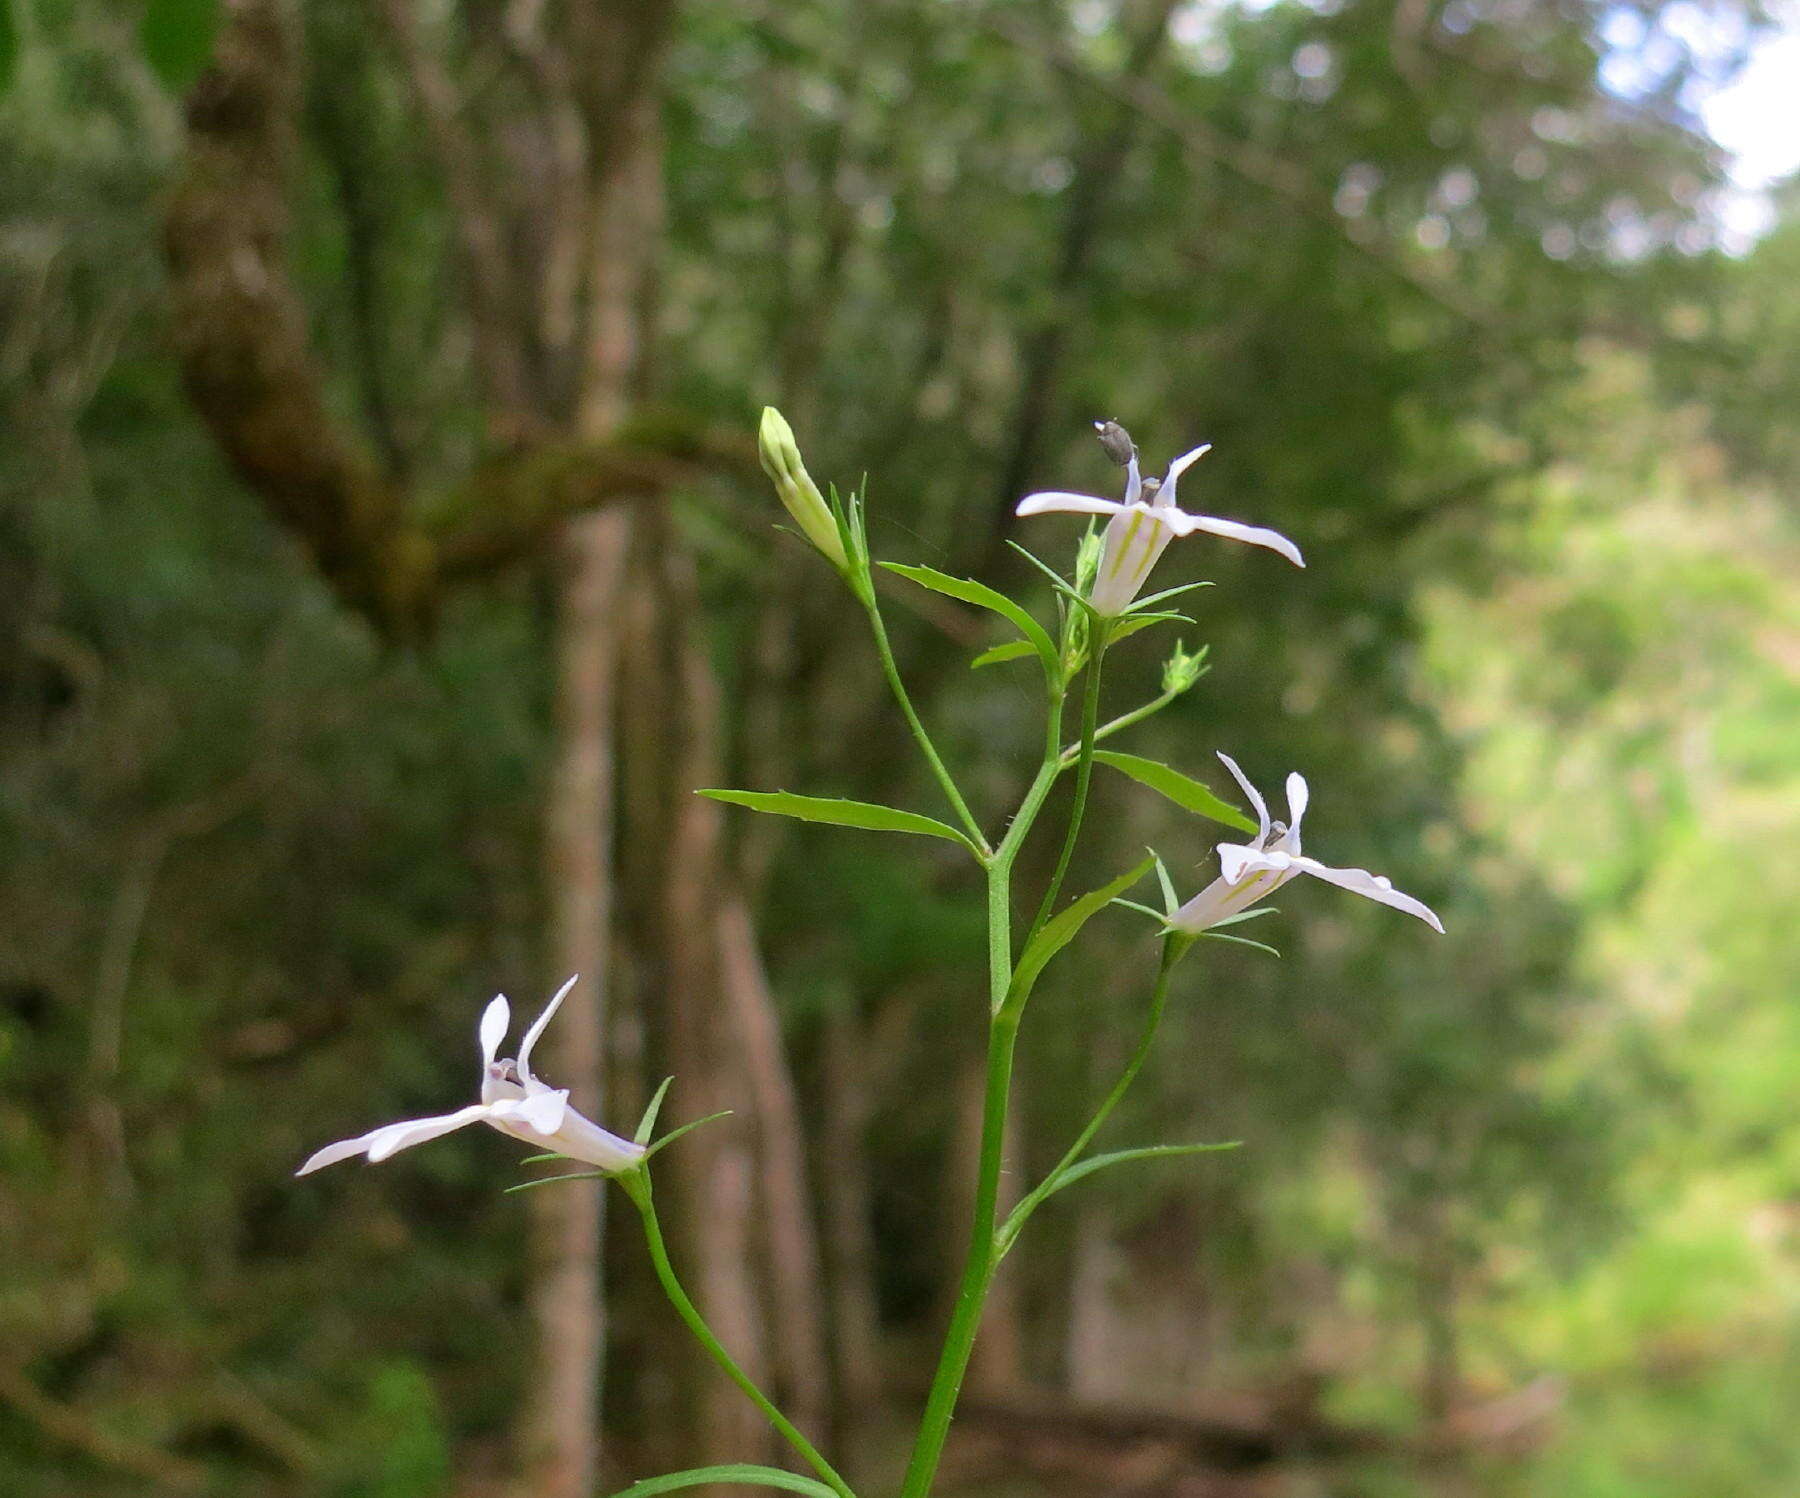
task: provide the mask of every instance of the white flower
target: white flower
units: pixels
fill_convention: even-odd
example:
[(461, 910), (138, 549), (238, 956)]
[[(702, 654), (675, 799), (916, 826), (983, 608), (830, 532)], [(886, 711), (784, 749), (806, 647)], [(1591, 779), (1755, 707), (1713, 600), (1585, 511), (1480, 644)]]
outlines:
[[(1160, 483), (1142, 479), (1135, 447), (1129, 459), (1125, 499), (1120, 502), (1064, 491), (1034, 492), (1019, 503), (1016, 513), (1021, 517), (1055, 511), (1109, 515), (1098, 572), (1088, 600), (1097, 613), (1110, 617), (1124, 612), (1135, 598), (1171, 538), (1200, 531), (1239, 540), (1276, 551), (1297, 566), (1305, 566), (1300, 550), (1288, 538), (1273, 530), (1181, 510), (1175, 503), (1179, 475), (1211, 448), (1209, 443), (1177, 457)], [(1096, 423), (1103, 432), (1107, 424)]]
[(1361, 869), (1331, 867), (1300, 853), (1300, 826), (1310, 796), (1304, 778), (1296, 772), (1287, 776), (1286, 789), (1292, 825), (1271, 822), (1264, 800), (1230, 756), (1218, 754), (1258, 813), (1260, 827), (1254, 844), (1220, 844), (1217, 849), (1223, 874), (1169, 917), (1170, 927), (1196, 935), (1243, 911), (1301, 873), (1312, 876), (1416, 916), (1442, 934), (1443, 926), (1434, 912), (1422, 902), (1393, 888), (1390, 880)]
[(568, 1104), (569, 1091), (554, 1089), (533, 1075), (529, 1065), (530, 1051), (576, 980), (573, 976), (559, 989), (525, 1034), (516, 1060), (496, 1058), (510, 1024), (510, 1009), (505, 996), (496, 996), (482, 1013), (478, 1033), (483, 1067), (480, 1084), (480, 1102), (446, 1115), (396, 1122), (317, 1151), (295, 1173), (302, 1175), (362, 1153), (375, 1164), (403, 1150), (479, 1121), (537, 1148), (557, 1152), (610, 1173), (629, 1169), (645, 1158), (645, 1147), (607, 1132)]

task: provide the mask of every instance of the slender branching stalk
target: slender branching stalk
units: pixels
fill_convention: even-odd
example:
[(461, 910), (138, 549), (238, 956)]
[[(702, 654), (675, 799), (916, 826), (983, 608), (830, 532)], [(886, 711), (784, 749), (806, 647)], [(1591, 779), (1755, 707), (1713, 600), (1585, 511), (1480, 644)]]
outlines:
[(618, 1176), (619, 1183), (640, 1214), (651, 1260), (663, 1291), (684, 1323), (715, 1363), (755, 1405), (773, 1427), (840, 1498), (857, 1498), (847, 1482), (814, 1446), (769, 1399), (718, 1340), (680, 1282), (671, 1264), (654, 1205), (649, 1174), (641, 1169)]

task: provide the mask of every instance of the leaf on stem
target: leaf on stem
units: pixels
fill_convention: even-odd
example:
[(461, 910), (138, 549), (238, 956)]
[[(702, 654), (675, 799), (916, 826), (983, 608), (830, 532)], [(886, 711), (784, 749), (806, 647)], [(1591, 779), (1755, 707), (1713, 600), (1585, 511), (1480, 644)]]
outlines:
[(1025, 657), (1035, 653), (1035, 648), (1029, 641), (1017, 640), (1003, 643), (984, 651), (971, 662), (971, 669), (977, 669), (990, 665)]
[(1125, 1149), (1090, 1157), (1074, 1164), (1056, 1178), (1045, 1197), (1062, 1190), (1089, 1175), (1111, 1166), (1143, 1159), (1183, 1156), (1230, 1150), (1241, 1146), (1241, 1141), (1228, 1141), (1223, 1143), (1148, 1146)]
[(1102, 887), (1080, 897), (1051, 919), (1028, 941), (1016, 967), (1004, 1003), (1012, 1008), (1023, 1003), (1044, 968), (1057, 953), (1070, 942), (1091, 917), (1149, 872), (1154, 860), (1148, 857), (1134, 867)]
[(657, 1495), (717, 1483), (731, 1483), (763, 1486), (809, 1495), (813, 1498), (838, 1498), (833, 1489), (823, 1482), (776, 1468), (752, 1464), (736, 1463), (692, 1469), (643, 1480), (615, 1494), (612, 1498), (653, 1498)]
[(1200, 782), (1164, 764), (1144, 757), (1112, 751), (1095, 750), (1095, 762), (1103, 763), (1156, 791), (1183, 808), (1221, 822), (1246, 833), (1254, 834), (1258, 828), (1249, 818), (1216, 795)]
[(868, 830), (889, 831), (936, 837), (952, 841), (980, 855), (968, 837), (951, 826), (921, 814), (849, 799), (809, 797), (785, 792), (769, 793), (722, 789), (699, 789), (696, 794), (756, 811), (820, 823)]
[(882, 567), (936, 592), (986, 609), (1003, 617), (1017, 629), (1040, 658), (1049, 681), (1054, 685), (1060, 678), (1060, 664), (1057, 650), (1048, 633), (1024, 608), (1003, 594), (976, 581), (956, 578), (929, 567), (883, 562)]

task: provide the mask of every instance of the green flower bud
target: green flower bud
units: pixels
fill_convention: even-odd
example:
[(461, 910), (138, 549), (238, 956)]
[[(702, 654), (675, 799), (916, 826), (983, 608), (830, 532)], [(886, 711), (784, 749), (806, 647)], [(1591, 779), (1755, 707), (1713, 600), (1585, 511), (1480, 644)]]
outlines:
[(1203, 644), (1197, 652), (1189, 654), (1179, 643), (1174, 652), (1164, 665), (1162, 675), (1162, 688), (1164, 693), (1174, 695), (1184, 692), (1193, 686), (1206, 669), (1204, 662), (1209, 648)]
[(805, 537), (838, 568), (847, 572), (849, 565), (835, 518), (806, 469), (788, 421), (773, 407), (764, 407), (759, 430), (759, 455), (762, 467), (773, 482), (782, 503)]

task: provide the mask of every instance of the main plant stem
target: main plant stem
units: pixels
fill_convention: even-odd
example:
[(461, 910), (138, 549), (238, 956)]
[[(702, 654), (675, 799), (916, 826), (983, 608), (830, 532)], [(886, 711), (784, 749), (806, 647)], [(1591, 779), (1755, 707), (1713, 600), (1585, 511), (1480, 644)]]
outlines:
[(1007, 1003), (1013, 970), (1011, 935), (1011, 876), (1016, 855), (1060, 772), (1062, 696), (1051, 699), (1043, 763), (987, 869), (990, 1020), (978, 1169), (970, 1241), (952, 1315), (901, 1492), (901, 1498), (928, 1498), (979, 1329), (984, 1306), (999, 1259), (996, 1224), (1012, 1069), (1020, 1017), (1020, 1007)]
[(857, 1498), (851, 1487), (809, 1440), (789, 1421), (723, 1347), (685, 1291), (672, 1267), (655, 1210), (647, 1175), (621, 1175), (618, 1180), (641, 1215), (652, 1264), (668, 1300), (711, 1358), (754, 1404), (774, 1428), (840, 1498)]

